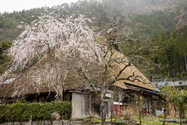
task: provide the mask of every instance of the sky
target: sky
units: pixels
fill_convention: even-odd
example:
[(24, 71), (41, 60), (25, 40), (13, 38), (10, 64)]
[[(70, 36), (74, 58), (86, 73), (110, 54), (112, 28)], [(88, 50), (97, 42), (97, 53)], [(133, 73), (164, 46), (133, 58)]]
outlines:
[(46, 6), (47, 7), (51, 7), (55, 5), (66, 3), (76, 2), (79, 0), (0, 0), (0, 13), (4, 13), (5, 11), (10, 13), (11, 12), (15, 11), (13, 10), (18, 11), (22, 11), (23, 9), (26, 10), (34, 8), (42, 7)]

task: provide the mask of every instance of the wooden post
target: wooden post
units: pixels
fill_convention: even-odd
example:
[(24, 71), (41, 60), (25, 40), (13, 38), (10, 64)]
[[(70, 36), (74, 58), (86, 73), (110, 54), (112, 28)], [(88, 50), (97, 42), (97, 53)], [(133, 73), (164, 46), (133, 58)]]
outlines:
[(53, 117), (51, 117), (51, 125), (53, 124)]
[[(111, 108), (111, 125), (114, 123), (112, 123), (113, 113), (113, 108)], [(111, 105), (111, 107), (112, 107), (112, 106)]]
[(43, 125), (45, 125), (45, 115), (43, 118)]
[(31, 125), (33, 125), (32, 115), (31, 118)]
[(22, 117), (20, 125), (24, 124), (23, 123), (23, 119)]

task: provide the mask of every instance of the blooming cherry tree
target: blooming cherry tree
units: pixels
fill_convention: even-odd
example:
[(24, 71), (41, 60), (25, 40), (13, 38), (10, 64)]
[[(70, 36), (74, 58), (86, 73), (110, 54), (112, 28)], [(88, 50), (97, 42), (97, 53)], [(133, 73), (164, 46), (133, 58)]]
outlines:
[[(70, 56), (75, 53), (75, 52), (80, 54), (80, 57), (85, 59), (88, 61), (92, 61), (96, 60), (95, 56), (93, 55), (97, 54), (97, 57), (99, 60), (101, 51), (97, 43), (94, 38), (94, 33), (89, 27), (86, 23), (87, 19), (82, 16), (81, 16), (77, 18), (73, 19), (75, 17), (71, 17), (67, 19), (62, 19), (53, 14), (49, 15), (45, 15), (40, 17), (32, 22), (31, 25), (25, 24), (19, 27), (25, 28), (25, 30), (18, 36), (17, 40), (15, 40), (13, 45), (10, 49), (9, 53), (13, 58), (13, 66), (10, 70), (24, 69), (29, 67), (33, 64), (32, 60), (37, 57), (38, 60), (42, 58), (48, 51), (53, 50), (54, 50), (55, 54), (54, 54), (57, 59), (60, 55), (64, 55), (64, 59), (68, 56)], [(94, 52), (93, 50), (94, 47)]]

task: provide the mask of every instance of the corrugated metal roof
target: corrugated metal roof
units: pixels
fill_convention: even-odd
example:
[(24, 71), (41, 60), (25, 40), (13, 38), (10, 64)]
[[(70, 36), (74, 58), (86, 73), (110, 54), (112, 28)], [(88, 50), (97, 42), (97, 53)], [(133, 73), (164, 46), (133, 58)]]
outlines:
[[(169, 78), (171, 79), (167, 79), (165, 83), (163, 83), (163, 85), (161, 86), (164, 86), (167, 82), (168, 84), (168, 86), (187, 86), (187, 80), (185, 79), (177, 79), (176, 77), (175, 81), (171, 81), (174, 79)], [(165, 80), (163, 79), (153, 79), (152, 83), (155, 85), (157, 84), (158, 86)]]

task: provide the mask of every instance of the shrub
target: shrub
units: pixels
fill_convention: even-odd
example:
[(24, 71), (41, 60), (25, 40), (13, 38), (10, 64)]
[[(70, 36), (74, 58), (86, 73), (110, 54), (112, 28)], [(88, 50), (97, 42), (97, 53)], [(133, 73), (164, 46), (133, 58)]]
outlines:
[(181, 82), (180, 80), (179, 84), (183, 84), (182, 80)]
[(132, 114), (131, 112), (133, 112), (131, 110), (127, 109), (128, 110), (124, 110), (122, 115), (123, 115), (124, 120), (130, 120), (130, 118)]
[(25, 98), (21, 98), (21, 99), (16, 101), (16, 103), (28, 103), (26, 99)]
[(50, 120), (51, 118), (51, 113), (56, 112), (57, 112), (61, 115), (60, 116), (66, 119), (70, 118), (71, 112), (71, 106), (70, 102), (65, 101), (59, 102), (61, 101), (55, 101), (48, 103), (21, 103), (19, 100), (19, 103), (17, 103), (9, 105), (0, 105), (0, 122), (21, 121), (21, 120), (26, 121), (28, 121), (31, 117), (32, 115), (33, 120), (42, 120), (45, 115), (45, 117), (46, 121), (47, 119)]
[(22, 117), (24, 121), (28, 121), (31, 117), (31, 115), (34, 120), (38, 120), (42, 119), (41, 115), (40, 110), (42, 106), (42, 103), (30, 103), (28, 107), (27, 107), (23, 113)]
[(176, 77), (181, 79), (183, 77), (182, 74), (178, 73), (177, 73)]
[(172, 81), (175, 82), (176, 80), (176, 78), (173, 78)]
[(6, 105), (0, 105), (0, 122), (3, 122), (5, 116), (5, 112), (4, 114), (6, 107)]
[(184, 71), (181, 73), (183, 77), (186, 75), (186, 72)]
[(137, 115), (137, 107), (133, 105), (130, 105), (126, 107), (122, 112), (122, 116), (124, 119), (125, 120), (131, 120), (131, 116), (136, 115)]
[(156, 117), (160, 118), (164, 118), (164, 114), (160, 114)]

